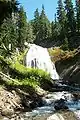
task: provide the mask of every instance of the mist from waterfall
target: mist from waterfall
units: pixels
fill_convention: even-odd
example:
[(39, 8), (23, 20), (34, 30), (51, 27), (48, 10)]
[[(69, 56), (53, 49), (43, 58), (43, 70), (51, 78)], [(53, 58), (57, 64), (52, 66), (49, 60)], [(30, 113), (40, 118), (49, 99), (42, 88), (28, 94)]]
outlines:
[(40, 46), (34, 44), (30, 44), (30, 48), (26, 56), (26, 66), (32, 68), (30, 67), (35, 68), (41, 69), (49, 73), (51, 77), (51, 78), (55, 80), (55, 79), (59, 79), (59, 76), (57, 72), (56, 71), (55, 65), (51, 62), (51, 61), (47, 48), (44, 48)]

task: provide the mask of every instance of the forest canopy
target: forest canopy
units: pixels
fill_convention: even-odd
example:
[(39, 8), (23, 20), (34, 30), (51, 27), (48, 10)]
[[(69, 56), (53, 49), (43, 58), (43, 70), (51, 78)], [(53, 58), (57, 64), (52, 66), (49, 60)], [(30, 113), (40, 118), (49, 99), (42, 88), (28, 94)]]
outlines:
[[(23, 51), (25, 47), (24, 44), (26, 42), (30, 43), (34, 43), (40, 45), (44, 47), (48, 47), (59, 46), (63, 49), (66, 50), (72, 50), (78, 47), (80, 43), (80, 6), (80, 2), (76, 0), (75, 2), (75, 6), (73, 6), (72, 0), (67, 0), (61, 1), (63, 0), (58, 0), (57, 10), (55, 14), (55, 18), (54, 21), (51, 22), (48, 18), (45, 11), (45, 7), (46, 6), (42, 5), (42, 9), (40, 13), (37, 7), (35, 11), (34, 12), (34, 18), (28, 22), (27, 15), (24, 10), (23, 6), (20, 6), (18, 2), (14, 0), (13, 1), (1, 0), (0, 1), (0, 40), (0, 51), (2, 55), (4, 53), (15, 52), (16, 48), (17, 48), (21, 51)], [(8, 47), (12, 46), (11, 47), (11, 48)]]

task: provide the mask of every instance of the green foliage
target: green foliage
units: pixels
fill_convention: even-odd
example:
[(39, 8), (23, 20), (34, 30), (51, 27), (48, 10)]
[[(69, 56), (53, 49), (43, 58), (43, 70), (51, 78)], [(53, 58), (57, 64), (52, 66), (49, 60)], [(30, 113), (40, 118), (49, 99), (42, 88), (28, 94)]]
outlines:
[(66, 12), (63, 6), (62, 0), (58, 0), (57, 14), (57, 18), (60, 26), (59, 29), (60, 29), (59, 32), (60, 33), (59, 38), (61, 40), (61, 44), (63, 44), (65, 40), (66, 32), (66, 20), (67, 22)]
[(11, 61), (14, 62), (18, 61), (19, 63), (24, 64), (25, 57), (28, 51), (28, 48), (25, 49), (25, 50), (21, 52), (21, 51), (18, 53), (13, 53), (11, 56)]
[(29, 43), (33, 43), (35, 39), (35, 36), (33, 32), (33, 28), (31, 24), (31, 22), (29, 22), (27, 28), (27, 36), (26, 41)]
[(50, 23), (45, 13), (44, 6), (42, 6), (42, 10), (40, 16), (40, 28), (38, 34), (38, 35), (41, 40), (46, 40), (44, 39), (49, 38), (50, 34)]
[[(17, 37), (18, 36), (17, 32), (16, 25), (13, 20), (12, 18), (7, 18), (7, 20), (6, 18), (0, 28), (0, 44), (1, 46), (0, 47), (3, 55), (3, 51), (5, 55), (6, 54), (7, 54), (15, 49), (16, 45)], [(11, 47), (8, 46), (11, 45)]]
[(76, 11), (76, 24), (78, 32), (80, 32), (80, 1), (76, 0), (76, 9), (75, 7)]
[(34, 20), (32, 21), (33, 29), (34, 34), (37, 34), (39, 30), (40, 25), (39, 24), (39, 20), (40, 18), (38, 9), (38, 7), (34, 13)]
[(17, 44), (21, 51), (22, 50), (24, 49), (24, 43), (26, 42), (27, 36), (27, 22), (26, 18), (27, 20), (26, 13), (25, 14), (24, 10), (22, 6), (21, 5), (18, 13), (19, 14), (18, 18), (19, 16), (18, 21), (18, 36), (19, 34), (18, 39), (18, 44)]
[(12, 13), (12, 12), (16, 12), (18, 9), (18, 2), (15, 0), (0, 0), (0, 24), (2, 24), (4, 19), (8, 17), (10, 18)]
[[(50, 80), (50, 78), (49, 74), (45, 72), (42, 70), (30, 68), (27, 68), (21, 64), (17, 61), (17, 62), (14, 63), (16, 64), (12, 63), (10, 67), (11, 67), (14, 73), (10, 73), (15, 75), (13, 76), (16, 76), (14, 77), (21, 79), (19, 78), (24, 78), (35, 79), (37, 81), (41, 82), (46, 80), (46, 81)], [(15, 72), (17, 74), (14, 74)]]
[[(30, 83), (29, 84), (33, 84), (33, 85), (36, 84), (40, 86), (41, 85), (48, 83), (50, 83), (51, 79), (49, 74), (46, 72), (42, 70), (30, 68), (28, 68), (24, 66), (17, 61), (14, 62), (13, 60), (13, 62), (7, 59), (6, 61), (1, 55), (0, 58), (1, 66), (3, 66), (2, 70), (5, 66), (5, 69), (8, 65), (8, 70), (6, 71), (9, 71), (8, 75), (9, 73), (11, 77), (15, 79), (20, 80), (18, 81), (22, 83), (20, 84), (28, 84), (29, 81), (30, 79)], [(4, 65), (2, 64), (5, 63)]]
[(72, 0), (65, 0), (65, 7), (67, 14), (66, 12), (67, 20), (67, 32), (72, 32), (73, 34), (76, 30), (76, 24), (75, 19), (74, 10), (72, 2)]
[(5, 81), (5, 83), (4, 84), (8, 86), (17, 87), (15, 88), (20, 87), (20, 88), (23, 87), (22, 89), (24, 89), (24, 87), (27, 88), (27, 87), (31, 87), (35, 89), (36, 89), (36, 88), (39, 84), (39, 83), (31, 79), (27, 79), (19, 80), (15, 79), (13, 80), (9, 80)]
[(51, 26), (51, 37), (52, 41), (54, 41), (55, 44), (58, 40), (58, 38), (60, 34), (60, 26), (59, 22), (56, 21), (56, 13), (55, 16), (55, 21), (56, 22), (52, 21)]
[(62, 28), (64, 28), (67, 17), (66, 19), (66, 13), (63, 6), (62, 0), (58, 0), (57, 15), (58, 20), (61, 25)]
[(40, 14), (39, 13), (37, 8), (36, 11), (34, 13), (34, 17), (33, 21), (31, 21), (33, 27), (33, 31), (36, 37), (35, 36), (35, 41), (33, 41), (37, 44), (40, 44), (42, 41), (44, 44), (44, 40), (46, 40), (46, 42), (51, 35), (51, 29), (50, 22), (47, 17), (45, 13), (45, 10), (43, 4), (42, 6), (42, 10)]
[(61, 47), (61, 49), (65, 50), (69, 50), (68, 39), (66, 38), (65, 37), (64, 42)]

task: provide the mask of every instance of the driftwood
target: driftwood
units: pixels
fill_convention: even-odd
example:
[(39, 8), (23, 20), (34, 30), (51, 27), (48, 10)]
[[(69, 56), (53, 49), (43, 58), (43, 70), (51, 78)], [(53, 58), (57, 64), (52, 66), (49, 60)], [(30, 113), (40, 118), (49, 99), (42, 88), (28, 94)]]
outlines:
[(0, 73), (0, 77), (3, 78), (5, 77), (6, 79), (14, 81), (15, 80), (9, 77), (9, 76), (1, 72)]
[(10, 78), (11, 77), (5, 74), (0, 71), (0, 77), (1, 77), (3, 81), (10, 81), (18, 83), (20, 83), (14, 79)]

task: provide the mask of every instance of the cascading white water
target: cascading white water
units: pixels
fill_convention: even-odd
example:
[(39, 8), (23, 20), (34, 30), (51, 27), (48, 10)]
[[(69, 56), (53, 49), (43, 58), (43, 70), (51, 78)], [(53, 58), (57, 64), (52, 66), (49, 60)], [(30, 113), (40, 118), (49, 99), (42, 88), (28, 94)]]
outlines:
[(41, 69), (48, 72), (51, 76), (51, 78), (55, 80), (55, 79), (59, 79), (59, 76), (57, 72), (56, 71), (55, 65), (52, 63), (48, 52), (47, 48), (44, 48), (40, 46), (34, 44), (30, 44), (30, 48), (26, 56), (26, 66), (29, 67)]

